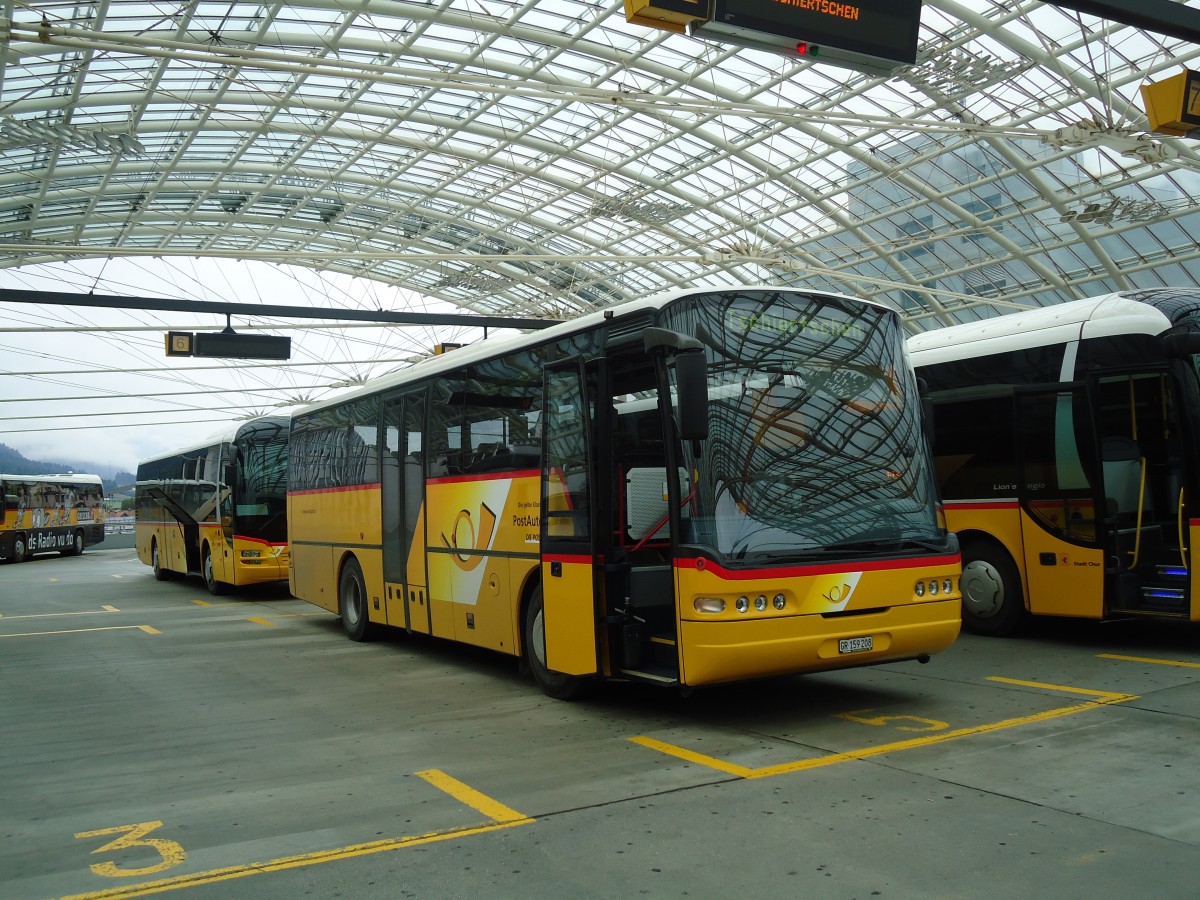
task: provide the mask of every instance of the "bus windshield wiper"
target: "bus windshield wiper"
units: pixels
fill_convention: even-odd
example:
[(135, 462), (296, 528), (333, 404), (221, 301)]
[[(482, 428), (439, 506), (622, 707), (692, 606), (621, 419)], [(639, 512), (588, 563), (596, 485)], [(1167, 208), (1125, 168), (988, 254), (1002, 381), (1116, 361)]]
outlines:
[(933, 552), (945, 552), (947, 548), (944, 543), (940, 544), (933, 541), (914, 538), (870, 538), (844, 541), (828, 545), (824, 549), (832, 552), (854, 550), (872, 550), (876, 551), (893, 550), (909, 546), (924, 549)]

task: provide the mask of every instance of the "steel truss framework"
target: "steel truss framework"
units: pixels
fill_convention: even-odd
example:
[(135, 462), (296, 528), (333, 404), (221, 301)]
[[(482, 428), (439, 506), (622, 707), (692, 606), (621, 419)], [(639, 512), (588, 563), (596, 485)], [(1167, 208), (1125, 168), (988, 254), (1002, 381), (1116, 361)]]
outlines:
[(0, 267), (107, 256), (235, 258), (293, 264), (375, 280), (481, 314), (562, 318), (674, 286), (710, 282), (800, 282), (880, 299), (902, 308), (912, 330), (1132, 286), (1200, 284), (1195, 205), (1199, 161), (1193, 140), (1148, 134), (1138, 87), (1197, 64), (1198, 46), (1030, 0), (925, 0), (917, 64), (880, 77), (628, 24), (620, 0), (226, 0), (7, 2), (0, 46)]

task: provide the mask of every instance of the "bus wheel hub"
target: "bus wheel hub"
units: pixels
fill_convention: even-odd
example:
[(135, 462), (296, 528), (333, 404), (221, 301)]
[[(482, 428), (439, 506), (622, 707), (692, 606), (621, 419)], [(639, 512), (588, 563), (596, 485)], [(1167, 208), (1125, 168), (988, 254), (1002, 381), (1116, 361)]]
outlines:
[(1003, 583), (997, 570), (984, 560), (974, 560), (964, 565), (961, 583), (963, 603), (972, 614), (980, 618), (987, 618), (993, 616), (1001, 609), (1004, 599)]

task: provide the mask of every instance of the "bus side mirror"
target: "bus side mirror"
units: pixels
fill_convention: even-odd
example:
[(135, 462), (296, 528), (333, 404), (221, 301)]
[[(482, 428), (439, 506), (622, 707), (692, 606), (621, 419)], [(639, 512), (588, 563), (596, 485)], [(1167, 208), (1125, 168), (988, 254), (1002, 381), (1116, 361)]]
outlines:
[(662, 347), (674, 351), (674, 365), (676, 373), (677, 408), (681, 439), (697, 442), (708, 439), (707, 365), (703, 345), (695, 338), (662, 328), (650, 327), (643, 330), (643, 345), (647, 354)]
[(1172, 358), (1185, 358), (1194, 354), (1200, 353), (1200, 334), (1189, 332), (1177, 332), (1172, 334), (1164, 335), (1159, 339), (1166, 355)]
[(678, 415), (681, 440), (702, 441), (708, 438), (708, 422), (707, 363), (703, 349), (690, 349), (679, 353), (675, 357)]

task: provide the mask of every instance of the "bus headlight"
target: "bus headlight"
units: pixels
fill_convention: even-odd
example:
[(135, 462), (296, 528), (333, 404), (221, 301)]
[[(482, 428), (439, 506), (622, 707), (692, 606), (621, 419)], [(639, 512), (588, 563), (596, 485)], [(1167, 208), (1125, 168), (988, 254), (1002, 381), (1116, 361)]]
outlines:
[(755, 600), (755, 607), (757, 611), (765, 611), (768, 605), (768, 601), (765, 595), (759, 595)]
[(924, 596), (926, 589), (925, 582), (917, 582), (914, 590), (917, 597), (921, 597)]
[(929, 591), (931, 595), (937, 595), (939, 592), (939, 584), (936, 580), (932, 580), (929, 585)]
[(694, 600), (694, 608), (700, 613), (716, 614), (724, 612), (726, 605), (725, 600), (721, 598), (715, 598), (701, 597)]
[(748, 597), (742, 596), (736, 599), (735, 606), (736, 610), (740, 613), (744, 613), (748, 611), (749, 607), (749, 602)]
[(953, 588), (953, 584), (951, 579), (947, 579), (943, 581), (943, 586), (942, 588), (943, 592), (948, 594), (952, 592)]
[(781, 592), (773, 597), (773, 604), (776, 610), (784, 610), (786, 603), (786, 598)]

